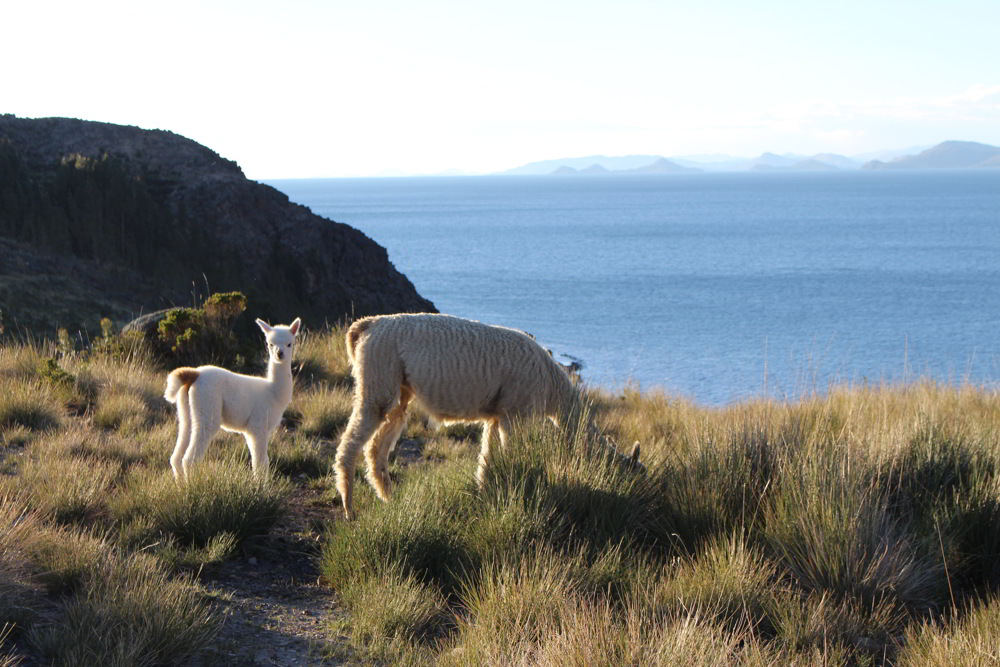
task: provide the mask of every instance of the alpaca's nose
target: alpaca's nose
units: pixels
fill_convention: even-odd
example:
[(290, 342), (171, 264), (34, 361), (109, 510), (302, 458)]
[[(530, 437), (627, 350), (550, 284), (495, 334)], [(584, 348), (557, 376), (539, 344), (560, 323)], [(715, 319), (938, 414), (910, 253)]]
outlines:
[(281, 360), (283, 359), (284, 355), (283, 351), (282, 350), (278, 350), (277, 353), (278, 359)]

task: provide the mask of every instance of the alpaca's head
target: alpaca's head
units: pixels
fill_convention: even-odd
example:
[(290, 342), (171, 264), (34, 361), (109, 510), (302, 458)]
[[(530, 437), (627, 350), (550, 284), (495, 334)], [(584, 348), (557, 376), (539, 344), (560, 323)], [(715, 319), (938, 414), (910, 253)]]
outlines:
[(276, 363), (290, 362), (293, 356), (295, 341), (301, 322), (297, 317), (290, 325), (279, 325), (271, 326), (258, 318), (256, 322), (265, 335), (270, 361)]

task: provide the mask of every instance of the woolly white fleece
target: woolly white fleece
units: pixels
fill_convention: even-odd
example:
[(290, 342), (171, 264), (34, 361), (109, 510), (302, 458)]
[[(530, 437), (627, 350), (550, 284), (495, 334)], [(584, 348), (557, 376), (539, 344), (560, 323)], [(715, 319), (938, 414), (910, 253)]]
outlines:
[(495, 432), (504, 444), (514, 419), (544, 414), (556, 421), (579, 401), (578, 393), (562, 367), (527, 334), (516, 330), (438, 314), (401, 314), (366, 318), (356, 321), (347, 331), (346, 342), (355, 382), (354, 408), (338, 448), (335, 466), (337, 483), (347, 518), (353, 518), (352, 489), (356, 458), (364, 443), (369, 479), (381, 499), (388, 500), (389, 482), (387, 471), (388, 454), (405, 426), (407, 404), (415, 397), (430, 414), (441, 421), (475, 421), (483, 424), (477, 479), (481, 485), (490, 455), (490, 442)]
[(269, 439), (280, 423), (283, 414), (291, 399), (293, 382), (291, 368), (295, 339), (301, 323), (298, 317), (291, 325), (271, 327), (258, 318), (257, 323), (265, 334), (269, 355), (267, 377), (245, 376), (216, 366), (207, 365), (196, 368), (181, 367), (168, 374), (165, 396), (166, 401), (177, 404), (178, 436), (170, 461), (175, 478), (188, 478), (195, 464), (203, 455), (207, 446), (219, 429), (244, 434), (250, 453), (254, 474), (266, 473), (269, 463), (267, 448)]

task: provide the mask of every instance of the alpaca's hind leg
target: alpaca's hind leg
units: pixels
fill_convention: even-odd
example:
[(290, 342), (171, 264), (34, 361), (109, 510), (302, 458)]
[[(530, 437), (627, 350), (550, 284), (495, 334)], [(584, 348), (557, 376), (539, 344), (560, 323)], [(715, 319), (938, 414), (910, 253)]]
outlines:
[(368, 478), (379, 497), (384, 501), (389, 501), (389, 490), (390, 482), (387, 470), (388, 456), (390, 450), (400, 436), (406, 424), (406, 413), (408, 405), (413, 395), (412, 391), (404, 387), (401, 391), (399, 403), (389, 412), (370, 441), (366, 444), (365, 455), (368, 466)]
[(337, 488), (341, 498), (346, 517), (349, 521), (354, 516), (352, 499), (353, 489), (353, 479), (357, 457), (363, 445), (369, 440), (376, 430), (381, 420), (378, 410), (372, 406), (359, 405), (355, 407), (339, 444), (334, 464)]
[(483, 422), (483, 426), (479, 458), (479, 463), (476, 474), (476, 478), (479, 488), (483, 488), (485, 479), (485, 473), (491, 457), (491, 442), (493, 435), (497, 428), (496, 420), (490, 419)]
[(189, 396), (190, 412), (192, 422), (190, 443), (183, 457), (182, 461), (185, 477), (190, 477), (195, 464), (203, 457), (208, 444), (217, 433), (221, 425), (221, 405), (215, 405), (220, 401), (212, 401), (211, 398), (198, 393), (196, 386), (192, 386), (192, 390)]
[(178, 434), (174, 450), (170, 458), (170, 463), (175, 479), (180, 479), (184, 474), (182, 466), (182, 461), (190, 442), (191, 430), (191, 420), (187, 386), (182, 386), (177, 393), (176, 403), (178, 424)]

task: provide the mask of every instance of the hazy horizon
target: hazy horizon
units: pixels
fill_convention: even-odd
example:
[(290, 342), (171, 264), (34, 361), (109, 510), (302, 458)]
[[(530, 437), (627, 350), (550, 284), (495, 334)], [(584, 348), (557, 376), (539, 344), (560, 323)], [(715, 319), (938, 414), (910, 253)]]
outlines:
[(963, 0), (944, 6), (848, 0), (835, 6), (772, 0), (750, 5), (729, 0), (683, 5), (634, 0), (611, 3), (553, 0), (513, 1), (500, 6), (432, 0), (416, 5), (395, 0), (368, 4), (306, 0), (281, 3), (182, 0), (169, 4), (99, 0), (83, 4), (59, 0), (48, 3), (20, 3), (7, 8), (8, 33), (0, 43), (0, 56), (9, 64), (0, 96), (0, 112), (25, 117), (61, 116), (170, 130), (205, 145), (240, 164), (251, 179), (364, 176), (394, 171), (429, 174), (449, 170), (488, 173), (568, 155), (800, 154), (834, 153), (847, 156), (962, 139), (1000, 146), (1000, 41), (995, 39), (1000, 3)]

